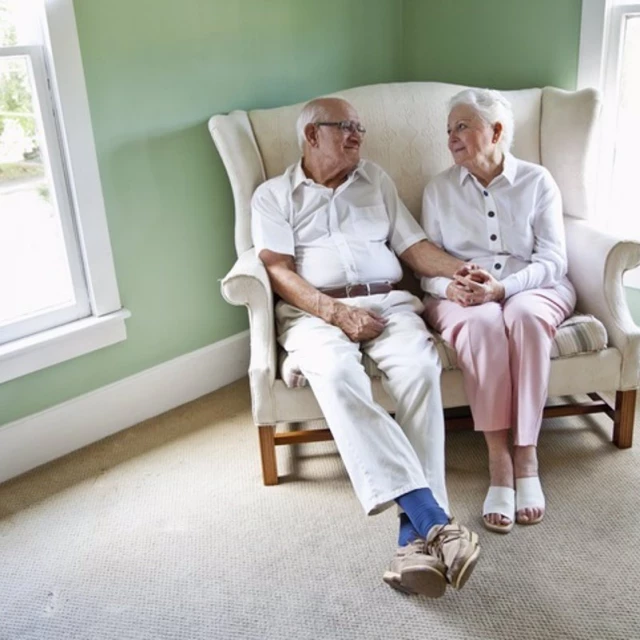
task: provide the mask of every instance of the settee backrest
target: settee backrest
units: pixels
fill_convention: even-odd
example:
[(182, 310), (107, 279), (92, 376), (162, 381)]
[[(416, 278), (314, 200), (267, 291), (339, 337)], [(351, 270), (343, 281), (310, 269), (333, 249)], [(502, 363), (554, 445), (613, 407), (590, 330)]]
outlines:
[[(447, 147), (446, 127), (448, 99), (465, 87), (444, 83), (416, 82), (372, 85), (345, 90), (332, 95), (345, 98), (355, 107), (367, 131), (362, 149), (362, 157), (372, 160), (384, 168), (396, 183), (400, 196), (414, 216), (419, 217), (423, 189), (429, 179), (452, 164)], [(589, 170), (596, 121), (600, 103), (596, 91), (569, 92), (547, 87), (502, 92), (514, 107), (515, 131), (512, 151), (517, 157), (543, 165), (550, 170), (562, 191), (565, 215), (582, 218), (589, 217)], [(209, 123), (210, 131), (228, 173), (234, 195), (235, 213), (235, 242), (238, 255), (252, 247), (250, 227), (250, 199), (255, 188), (266, 179), (279, 175), (300, 156), (294, 125), (304, 103), (294, 105), (248, 112), (240, 111), (212, 117)]]

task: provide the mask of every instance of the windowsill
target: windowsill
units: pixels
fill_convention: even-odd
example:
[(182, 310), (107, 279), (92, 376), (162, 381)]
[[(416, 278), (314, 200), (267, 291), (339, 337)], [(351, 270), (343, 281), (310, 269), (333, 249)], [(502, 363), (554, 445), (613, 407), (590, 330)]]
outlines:
[(125, 321), (131, 314), (126, 308), (100, 317), (91, 317), (80, 320), (2, 345), (0, 345), (0, 384), (5, 382), (119, 342), (126, 339), (126, 330)]

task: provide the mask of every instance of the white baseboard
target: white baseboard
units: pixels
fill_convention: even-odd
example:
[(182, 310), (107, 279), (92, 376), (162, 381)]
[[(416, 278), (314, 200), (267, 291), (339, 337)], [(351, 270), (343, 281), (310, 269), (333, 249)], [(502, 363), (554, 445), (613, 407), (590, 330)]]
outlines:
[(136, 374), (36, 414), (23, 418), (0, 427), (0, 483), (40, 465), (216, 390), (241, 378), (247, 374), (249, 363), (249, 331), (236, 335)]

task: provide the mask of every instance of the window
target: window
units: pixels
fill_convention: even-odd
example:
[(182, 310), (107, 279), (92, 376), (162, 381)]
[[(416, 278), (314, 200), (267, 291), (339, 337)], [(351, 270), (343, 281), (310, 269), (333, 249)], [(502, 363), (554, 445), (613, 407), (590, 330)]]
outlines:
[[(636, 0), (583, 0), (578, 88), (589, 86), (599, 89), (603, 97), (595, 194), (595, 221), (615, 235), (640, 241), (640, 216), (638, 210), (636, 189), (640, 135), (638, 120), (640, 116), (640, 3)], [(640, 268), (627, 273), (625, 283), (640, 289)]]
[(110, 247), (76, 31), (72, 0), (0, 0), (0, 383), (125, 338), (124, 318), (129, 315), (120, 305)]
[(87, 292), (65, 179), (62, 156), (53, 109), (48, 89), (48, 79), (41, 47), (26, 44), (20, 28), (20, 14), (16, 0), (0, 0), (0, 273), (5, 274), (0, 283), (0, 344), (4, 343), (90, 315)]

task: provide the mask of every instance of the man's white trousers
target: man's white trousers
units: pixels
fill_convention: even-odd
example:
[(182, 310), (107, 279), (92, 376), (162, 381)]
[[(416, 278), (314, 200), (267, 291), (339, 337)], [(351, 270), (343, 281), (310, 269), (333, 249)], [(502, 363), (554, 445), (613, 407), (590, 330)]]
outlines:
[[(449, 514), (448, 499), (445, 484), (444, 420), (440, 388), (440, 362), (435, 345), (420, 316), (423, 306), (419, 299), (405, 291), (392, 291), (386, 294), (340, 299), (342, 303), (370, 310), (386, 318), (388, 323), (383, 333), (375, 339), (359, 344), (351, 342), (341, 330), (282, 301), (276, 307), (280, 343), (290, 353), (294, 354), (300, 369), (309, 382), (331, 430), (357, 496), (367, 514), (377, 513), (391, 505), (396, 497), (418, 488), (430, 488), (441, 507)], [(379, 365), (383, 386), (396, 403), (395, 420), (373, 400), (371, 382), (362, 365), (362, 351)]]

